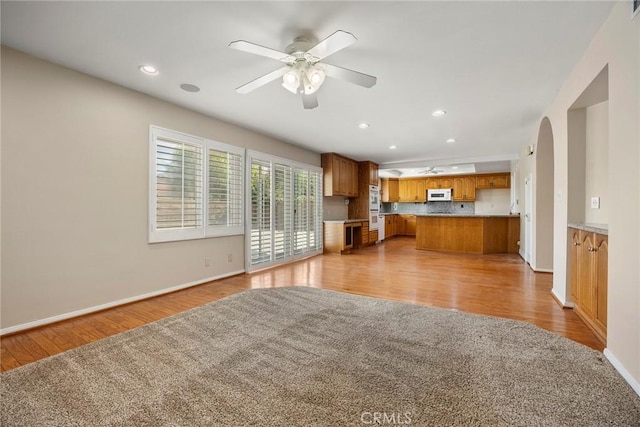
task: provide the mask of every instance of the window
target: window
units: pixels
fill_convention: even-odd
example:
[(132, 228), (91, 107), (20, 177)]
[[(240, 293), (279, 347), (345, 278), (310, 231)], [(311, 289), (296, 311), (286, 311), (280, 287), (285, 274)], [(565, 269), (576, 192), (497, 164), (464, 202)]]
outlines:
[(248, 179), (251, 184), (251, 191), (248, 197), (248, 230), (246, 234), (248, 251), (248, 266), (250, 270), (269, 266), (321, 252), (322, 248), (322, 170), (317, 167), (305, 165), (255, 152), (248, 152)]
[(150, 130), (150, 198), (149, 221), (150, 227), (149, 242), (175, 241), (244, 233), (242, 192), (243, 180), (244, 149), (152, 126)]

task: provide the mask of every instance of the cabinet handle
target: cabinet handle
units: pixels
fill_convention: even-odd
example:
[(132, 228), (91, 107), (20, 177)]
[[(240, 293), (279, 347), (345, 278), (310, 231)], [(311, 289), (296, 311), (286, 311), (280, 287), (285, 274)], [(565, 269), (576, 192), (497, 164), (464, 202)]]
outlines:
[(578, 242), (574, 242), (574, 246), (579, 246), (582, 245)]
[(593, 247), (589, 247), (588, 250), (590, 252), (595, 252), (599, 249)]

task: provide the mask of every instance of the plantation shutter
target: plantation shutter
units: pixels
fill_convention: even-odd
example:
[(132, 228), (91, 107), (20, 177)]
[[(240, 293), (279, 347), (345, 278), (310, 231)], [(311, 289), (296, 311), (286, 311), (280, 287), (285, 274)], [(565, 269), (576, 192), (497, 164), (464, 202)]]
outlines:
[(248, 248), (248, 270), (253, 270), (322, 252), (322, 170), (316, 167), (304, 165), (273, 156), (255, 152), (247, 152), (248, 173), (246, 178), (250, 181), (251, 191), (247, 198), (248, 206), (246, 244)]
[(229, 147), (225, 150), (223, 144), (217, 143), (214, 148), (208, 148), (208, 222), (207, 235), (226, 235), (243, 233), (243, 165), (244, 161), (242, 151)]
[(251, 209), (250, 252), (250, 261), (251, 265), (256, 265), (272, 261), (272, 248), (271, 246), (272, 228), (271, 217), (272, 219), (271, 204), (272, 199), (271, 188), (272, 168), (270, 162), (258, 159), (252, 159), (251, 164)]
[(244, 234), (244, 148), (237, 147), (169, 130), (150, 126), (149, 167), (149, 243), (166, 242), (236, 234)]
[(292, 255), (292, 251), (291, 247), (292, 243), (292, 224), (293, 220), (292, 203), (292, 170), (289, 165), (275, 164), (274, 171), (275, 193), (274, 191), (275, 206), (274, 219), (274, 260), (284, 260), (288, 258)]

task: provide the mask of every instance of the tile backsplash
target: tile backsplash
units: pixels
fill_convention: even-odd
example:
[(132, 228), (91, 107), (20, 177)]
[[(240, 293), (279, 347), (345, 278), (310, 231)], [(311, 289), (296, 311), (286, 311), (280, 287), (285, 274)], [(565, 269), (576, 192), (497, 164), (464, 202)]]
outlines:
[(439, 201), (435, 202), (411, 203), (381, 203), (381, 213), (387, 213), (426, 214), (435, 213), (458, 214), (474, 214), (475, 212), (474, 202), (466, 202)]

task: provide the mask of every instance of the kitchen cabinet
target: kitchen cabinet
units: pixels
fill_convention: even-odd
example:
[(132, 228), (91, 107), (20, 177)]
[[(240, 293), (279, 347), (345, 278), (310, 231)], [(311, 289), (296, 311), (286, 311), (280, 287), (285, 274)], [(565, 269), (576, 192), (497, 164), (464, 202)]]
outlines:
[(361, 172), (360, 178), (364, 176), (367, 177), (368, 185), (379, 186), (378, 168), (378, 164), (370, 161), (364, 161), (359, 163), (359, 167)]
[(411, 215), (401, 214), (398, 221), (397, 232), (398, 235), (415, 236), (416, 234), (416, 215)]
[(417, 216), (416, 241), (416, 248), (422, 250), (445, 251), (488, 254), (495, 253), (517, 253), (517, 243), (520, 231), (519, 227), (520, 221), (519, 216), (496, 215), (481, 215), (471, 216), (443, 215), (433, 214)]
[(417, 178), (415, 179), (403, 179), (399, 180), (399, 202), (426, 202), (426, 179)]
[(574, 311), (596, 334), (606, 344), (607, 318), (608, 266), (608, 236), (603, 234), (573, 228), (569, 228), (570, 249), (569, 256), (571, 294), (574, 301)]
[(476, 178), (471, 176), (466, 176), (464, 177), (458, 177), (453, 179), (453, 201), (475, 201), (476, 197)]
[(358, 163), (352, 160), (334, 153), (324, 153), (321, 157), (323, 172), (323, 178), (324, 196), (337, 196), (356, 197), (358, 194)]
[(502, 188), (510, 188), (510, 173), (501, 173), (499, 174), (488, 174), (476, 175), (476, 188), (479, 189)]
[(399, 178), (382, 178), (381, 181), (381, 198), (382, 202), (399, 202)]
[(379, 240), (378, 232), (380, 231), (376, 230), (370, 231), (372, 230), (369, 231), (369, 243), (372, 244), (373, 244)]
[(385, 226), (385, 239), (396, 236), (398, 231), (398, 215), (393, 214), (384, 216)]
[(330, 221), (324, 221), (323, 225), (324, 231), (324, 253), (330, 253), (343, 254), (350, 253), (352, 249), (357, 249), (372, 243), (370, 239), (371, 234), (369, 228), (369, 222), (365, 220), (334, 220)]
[(426, 189), (435, 189), (448, 188), (452, 188), (453, 184), (453, 180), (450, 178), (441, 177), (443, 178), (428, 178), (426, 181)]

